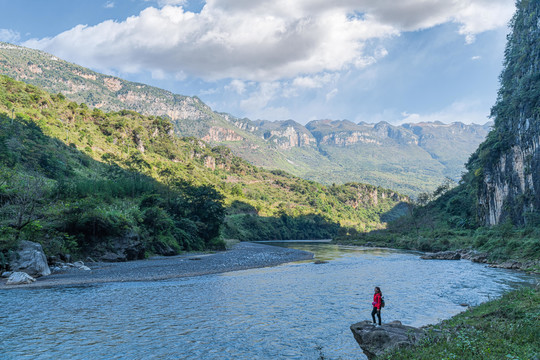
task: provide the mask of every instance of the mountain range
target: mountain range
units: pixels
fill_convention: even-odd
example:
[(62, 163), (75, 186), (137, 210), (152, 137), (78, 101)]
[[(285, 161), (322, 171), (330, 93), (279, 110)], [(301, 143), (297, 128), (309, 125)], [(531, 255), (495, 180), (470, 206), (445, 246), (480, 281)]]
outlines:
[(303, 125), (293, 120), (278, 121), (252, 120), (214, 111), (197, 97), (180, 95), (148, 85), (126, 81), (117, 77), (101, 74), (80, 66), (65, 61), (44, 52), (6, 43), (0, 43), (0, 72), (13, 78), (37, 86), (53, 93), (61, 93), (73, 101), (106, 111), (132, 110), (147, 115), (167, 116), (172, 122), (177, 135), (197, 137), (213, 145), (226, 145), (237, 155), (256, 165), (271, 169), (281, 169), (297, 176), (327, 184), (355, 181), (378, 185), (411, 195), (433, 190), (447, 178), (458, 180), (469, 156), (485, 138), (491, 127), (491, 123), (480, 125), (456, 122), (449, 124), (437, 122), (395, 125), (384, 122), (374, 124), (353, 122), (346, 120), (316, 120)]

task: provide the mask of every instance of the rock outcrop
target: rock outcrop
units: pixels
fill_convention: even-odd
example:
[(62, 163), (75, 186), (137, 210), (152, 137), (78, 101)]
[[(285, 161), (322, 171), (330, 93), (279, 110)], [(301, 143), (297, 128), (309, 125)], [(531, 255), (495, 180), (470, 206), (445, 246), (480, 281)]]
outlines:
[(33, 282), (37, 280), (36, 279), (24, 272), (13, 272), (9, 277), (6, 283), (6, 285), (15, 285), (28, 284)]
[(444, 251), (433, 253), (427, 253), (421, 256), (421, 259), (432, 260), (462, 260), (460, 259), (468, 260), (479, 263), (488, 263), (488, 254), (474, 250), (464, 250), (460, 249), (462, 250)]
[(461, 258), (461, 253), (458, 251), (445, 251), (441, 252), (433, 253), (428, 253), (421, 256), (421, 259), (432, 260), (460, 260)]
[(399, 321), (394, 321), (377, 327), (370, 321), (362, 321), (351, 325), (350, 328), (356, 340), (369, 360), (375, 359), (385, 352), (393, 349), (406, 347), (414, 345), (425, 336), (425, 331), (419, 328), (404, 325)]
[(430, 260), (467, 260), (478, 263), (489, 264), (489, 267), (525, 271), (531, 273), (540, 273), (540, 260), (530, 260), (526, 261), (510, 260), (499, 262), (490, 263), (488, 259), (488, 253), (472, 250), (455, 250), (453, 251), (445, 251), (433, 253), (427, 253), (421, 256), (421, 259)]
[(34, 277), (46, 276), (51, 274), (51, 272), (47, 262), (47, 259), (40, 244), (24, 240), (20, 244), (18, 250), (14, 252), (10, 258), (10, 268), (15, 272), (24, 272)]
[(144, 259), (146, 249), (143, 243), (141, 242), (138, 234), (133, 232), (128, 232), (122, 237), (112, 239), (110, 242), (109, 248), (104, 251), (100, 249), (92, 254), (95, 258), (105, 262), (121, 262), (135, 260)]

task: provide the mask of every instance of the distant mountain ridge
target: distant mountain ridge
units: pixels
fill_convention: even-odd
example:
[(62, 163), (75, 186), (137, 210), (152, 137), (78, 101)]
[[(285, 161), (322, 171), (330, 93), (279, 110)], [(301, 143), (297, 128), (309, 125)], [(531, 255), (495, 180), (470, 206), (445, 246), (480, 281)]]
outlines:
[(278, 121), (252, 120), (214, 111), (197, 97), (178, 95), (162, 89), (98, 73), (83, 67), (64, 61), (44, 52), (0, 42), (0, 73), (43, 88), (54, 93), (62, 93), (72, 101), (82, 102), (105, 111), (132, 110), (148, 115), (168, 116), (174, 124), (176, 133), (182, 136), (193, 136), (214, 144), (225, 144), (237, 155), (256, 165), (274, 169), (281, 169), (298, 176), (328, 184), (352, 181), (365, 182), (391, 188), (410, 195), (434, 189), (447, 177), (458, 180), (469, 156), (485, 138), (491, 125), (468, 125), (458, 122), (450, 124), (432, 123), (405, 124), (397, 126), (382, 122), (376, 124), (356, 123), (346, 120), (314, 120), (304, 126), (292, 120)]

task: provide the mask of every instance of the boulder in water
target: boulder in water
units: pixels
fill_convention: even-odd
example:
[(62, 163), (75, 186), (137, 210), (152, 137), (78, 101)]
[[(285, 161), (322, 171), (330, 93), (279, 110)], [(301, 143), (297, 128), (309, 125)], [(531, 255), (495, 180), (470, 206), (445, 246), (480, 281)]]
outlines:
[(47, 259), (40, 244), (33, 242), (23, 240), (20, 244), (18, 250), (14, 252), (10, 258), (10, 268), (16, 272), (24, 272), (31, 276), (36, 277), (50, 275), (51, 272), (47, 262)]
[(401, 321), (395, 321), (377, 326), (370, 321), (362, 321), (351, 325), (350, 328), (356, 340), (369, 360), (375, 359), (386, 351), (393, 349), (406, 347), (414, 345), (425, 336), (425, 331), (421, 329), (409, 326), (402, 325)]

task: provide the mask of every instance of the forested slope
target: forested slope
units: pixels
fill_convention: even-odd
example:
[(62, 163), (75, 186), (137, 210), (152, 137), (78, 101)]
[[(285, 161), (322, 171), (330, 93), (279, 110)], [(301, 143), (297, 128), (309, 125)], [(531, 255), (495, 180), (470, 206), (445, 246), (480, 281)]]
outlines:
[(328, 187), (278, 171), (269, 171), (256, 167), (233, 155), (230, 150), (222, 146), (212, 147), (196, 138), (179, 138), (174, 135), (171, 122), (167, 118), (141, 115), (132, 111), (105, 113), (98, 109), (90, 110), (86, 105), (68, 101), (62, 94), (52, 95), (36, 87), (2, 76), (0, 82), (0, 168), (2, 172), (0, 194), (0, 246), (4, 251), (22, 238), (42, 242), (49, 253), (69, 252), (99, 256), (123, 243), (134, 245), (137, 258), (149, 252), (171, 254), (186, 250), (222, 247), (222, 237), (244, 240), (275, 239), (329, 238), (337, 235), (383, 227), (383, 222), (400, 213), (400, 203), (408, 199), (392, 191), (363, 184), (350, 184)]

